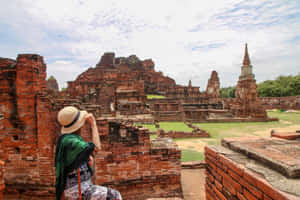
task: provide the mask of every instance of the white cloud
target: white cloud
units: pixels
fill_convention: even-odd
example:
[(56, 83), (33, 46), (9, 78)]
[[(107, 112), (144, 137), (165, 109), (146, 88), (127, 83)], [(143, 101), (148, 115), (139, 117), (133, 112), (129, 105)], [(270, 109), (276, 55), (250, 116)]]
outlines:
[(57, 80), (60, 87), (60, 88), (67, 87), (67, 81), (75, 80), (76, 77), (85, 70), (87, 69), (86, 67), (82, 67), (79, 65), (75, 63), (73, 63), (70, 61), (58, 60), (54, 62), (47, 64), (47, 76), (50, 77), (51, 75), (55, 77)]
[[(10, 49), (0, 48), (0, 56), (11, 56), (12, 52), (16, 54), (24, 52), (35, 52), (43, 55), (48, 63), (48, 74), (56, 77), (60, 84), (73, 79), (88, 66), (94, 66), (98, 61), (103, 53), (107, 51), (114, 51), (117, 56), (127, 56), (135, 54), (142, 59), (152, 58), (156, 64), (157, 69), (174, 78), (180, 84), (187, 84), (188, 80), (192, 79), (194, 85), (199, 85), (203, 91), (212, 70), (218, 70), (222, 86), (227, 86), (235, 84), (238, 78), (243, 55), (244, 43), (248, 42), (250, 55), (256, 77), (258, 81), (276, 77), (281, 74), (299, 74), (299, 50), (300, 24), (300, 8), (296, 1), (278, 0), (263, 1), (259, 0), (248, 1), (236, 0), (212, 0), (208, 1), (190, 0), (185, 1), (175, 0), (155, 0), (151, 1), (133, 0), (122, 1), (112, 0), (108, 1), (94, 0), (63, 0), (42, 1), (38, 0), (8, 1), (6, 5), (0, 8), (0, 23), (9, 24), (18, 35), (25, 42), (17, 48), (13, 44)], [(298, 40), (293, 41), (297, 36)]]

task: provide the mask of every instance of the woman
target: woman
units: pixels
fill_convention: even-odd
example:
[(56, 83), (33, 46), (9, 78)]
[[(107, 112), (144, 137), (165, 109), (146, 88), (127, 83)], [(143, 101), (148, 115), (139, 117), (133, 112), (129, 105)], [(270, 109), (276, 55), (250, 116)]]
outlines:
[[(100, 186), (92, 184), (92, 166), (91, 162), (93, 159), (93, 155), (95, 151), (100, 150), (101, 146), (95, 119), (93, 115), (85, 111), (81, 111), (72, 106), (68, 106), (59, 111), (58, 116), (58, 121), (62, 127), (61, 130), (62, 135), (58, 139), (55, 155), (56, 179), (56, 199), (59, 200), (63, 198), (67, 200), (75, 200), (79, 199), (86, 200), (123, 200), (119, 192), (110, 188)], [(86, 143), (80, 135), (80, 129), (82, 128), (86, 121), (90, 124), (92, 132), (92, 138), (93, 142)]]

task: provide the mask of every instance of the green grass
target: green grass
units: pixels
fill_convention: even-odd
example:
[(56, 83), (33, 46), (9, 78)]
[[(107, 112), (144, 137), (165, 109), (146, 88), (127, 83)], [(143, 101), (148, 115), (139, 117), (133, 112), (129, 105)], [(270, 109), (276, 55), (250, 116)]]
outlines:
[(157, 95), (149, 94), (151, 95), (147, 95), (147, 99), (163, 99), (167, 97), (161, 95)]
[[(289, 126), (296, 125), (300, 125), (300, 112), (291, 113), (276, 111), (269, 111), (267, 116), (274, 118), (274, 117), (279, 119), (279, 121), (271, 122), (259, 122), (237, 123), (195, 123), (198, 127), (209, 132), (211, 136), (210, 138), (192, 138), (174, 139), (175, 142), (188, 141), (192, 144), (198, 145), (197, 144), (199, 140), (207, 145), (220, 145), (222, 138), (235, 137), (252, 136), (267, 137), (271, 136), (269, 130), (279, 128), (283, 128)], [(193, 146), (189, 145), (186, 149), (182, 149), (182, 161), (186, 161), (203, 160), (204, 158), (203, 152), (196, 151)], [(160, 122), (160, 128), (166, 131), (192, 131), (192, 129), (182, 122)], [(155, 131), (157, 130), (153, 124), (139, 124), (145, 127), (149, 128), (150, 131)], [(156, 135), (151, 135), (150, 138), (152, 139), (156, 138)], [(264, 135), (258, 132), (264, 131)]]
[[(194, 129), (188, 127), (184, 122), (160, 122), (159, 124), (161, 129), (163, 129), (165, 131), (181, 131), (190, 132)], [(153, 132), (157, 131), (157, 129), (154, 124), (134, 124), (137, 126), (141, 126), (145, 127), (149, 129), (149, 131)]]
[(184, 122), (161, 122), (159, 123), (160, 127), (161, 128), (165, 131), (183, 131), (190, 132), (194, 129), (188, 127)]
[(203, 152), (193, 151), (195, 150), (182, 149), (181, 152), (181, 161), (183, 162), (187, 161), (191, 161), (204, 160), (204, 154)]

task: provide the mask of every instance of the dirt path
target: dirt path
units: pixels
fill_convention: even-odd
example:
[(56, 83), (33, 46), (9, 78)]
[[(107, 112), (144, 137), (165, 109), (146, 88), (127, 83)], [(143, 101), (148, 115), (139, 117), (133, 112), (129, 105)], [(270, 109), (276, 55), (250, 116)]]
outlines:
[(205, 191), (204, 187), (205, 183), (205, 169), (183, 169), (182, 172), (181, 177), (182, 175), (181, 180), (184, 198), (186, 200), (205, 200)]

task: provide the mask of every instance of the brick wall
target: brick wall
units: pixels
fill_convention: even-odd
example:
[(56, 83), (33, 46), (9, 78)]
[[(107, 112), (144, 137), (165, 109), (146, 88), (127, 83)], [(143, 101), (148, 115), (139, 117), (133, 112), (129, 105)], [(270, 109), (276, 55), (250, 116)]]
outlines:
[(146, 129), (133, 127), (111, 122), (109, 123), (104, 120), (98, 120), (97, 122), (100, 132), (103, 151), (99, 152), (96, 157), (96, 183), (116, 188), (121, 192), (125, 199), (144, 199), (148, 197), (182, 197), (181, 185), (180, 182), (181, 172), (180, 161), (181, 155), (180, 151), (173, 141), (154, 141), (151, 145), (150, 142), (149, 131)]
[[(247, 157), (223, 147), (211, 146), (207, 146), (205, 149), (205, 162), (207, 163), (205, 191), (207, 200), (229, 200), (233, 199), (248, 200), (284, 200), (291, 199), (295, 200), (300, 198), (294, 195), (284, 192), (271, 184), (264, 178), (268, 173), (269, 169), (266, 164), (262, 164), (262, 167), (266, 167), (266, 171), (263, 176), (247, 168), (249, 164), (254, 164), (256, 162)], [(299, 178), (292, 181), (300, 182)], [(277, 177), (273, 176), (273, 180)], [(237, 161), (241, 162), (243, 163), (238, 163)]]
[[(287, 109), (285, 110), (291, 109), (300, 110), (300, 96), (293, 96), (289, 97), (261, 97), (259, 98), (263, 107), (266, 109)], [(222, 100), (224, 103), (224, 108), (226, 109), (230, 109), (231, 106), (235, 100), (234, 98), (222, 98)]]
[(262, 105), (267, 109), (291, 109), (300, 110), (300, 96), (291, 96), (289, 97), (261, 97)]
[(210, 137), (209, 133), (203, 130), (195, 131), (191, 132), (175, 131), (169, 131), (165, 132), (161, 130), (157, 131), (158, 137), (162, 137), (179, 138), (205, 138)]

